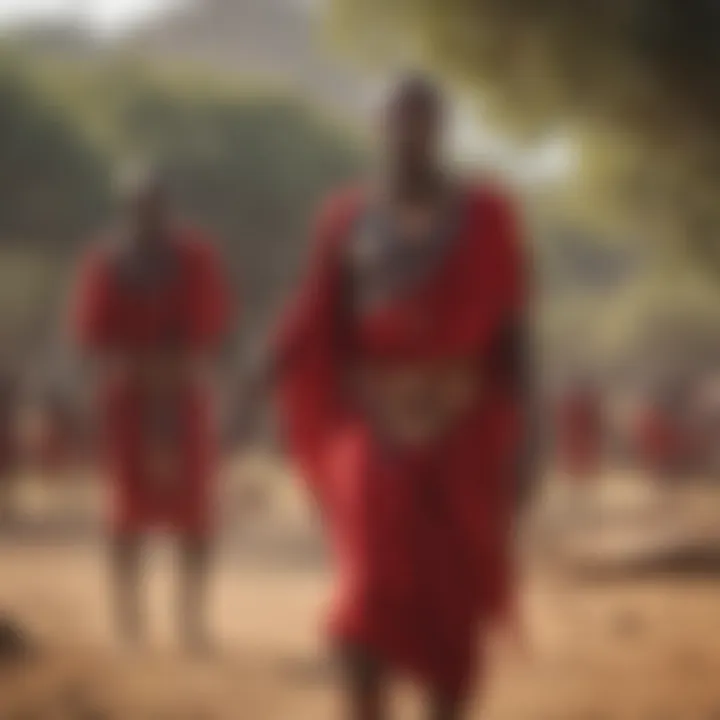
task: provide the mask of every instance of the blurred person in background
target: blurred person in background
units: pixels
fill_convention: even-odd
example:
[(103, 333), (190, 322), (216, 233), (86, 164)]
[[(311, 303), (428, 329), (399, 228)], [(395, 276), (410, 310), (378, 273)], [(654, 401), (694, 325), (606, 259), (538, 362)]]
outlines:
[(665, 482), (677, 480), (687, 468), (688, 455), (691, 439), (691, 435), (688, 420), (688, 394), (686, 384), (676, 381), (666, 381), (661, 383), (648, 394), (639, 410), (636, 422), (636, 445), (638, 458), (642, 468), (653, 480)]
[(447, 109), (439, 87), (421, 75), (411, 75), (399, 81), (384, 107), (380, 134), (382, 163), (379, 174), (363, 186), (332, 195), (318, 216), (309, 271), (279, 333), (275, 368), (283, 426), (291, 450), (316, 502), (337, 561), (337, 590), (330, 631), (346, 674), (347, 718), (377, 720), (386, 717), (384, 693), (389, 675), (398, 672), (414, 676), (428, 696), (430, 718), (452, 720), (465, 716), (467, 700), (483, 673), (485, 643), (494, 621), (508, 620), (514, 611), (513, 586), (514, 524), (534, 463), (519, 463), (526, 438), (529, 389), (526, 261), (515, 210), (504, 194), (490, 182), (477, 183), (458, 178), (448, 169), (442, 150)]
[(179, 540), (181, 555), (180, 623), (185, 644), (191, 650), (203, 650), (207, 645), (203, 609), (214, 522), (213, 510), (216, 443), (211, 377), (214, 360), (229, 321), (229, 294), (216, 248), (204, 232), (180, 222), (172, 207), (164, 183), (156, 174), (144, 173), (125, 182), (122, 191), (121, 222), (90, 248), (81, 262), (71, 317), (75, 335), (96, 368), (105, 465), (111, 481), (113, 550), (112, 559), (118, 625), (123, 639), (132, 645), (141, 639), (143, 631), (139, 598), (140, 573), (144, 563), (143, 542), (150, 530), (166, 530)]

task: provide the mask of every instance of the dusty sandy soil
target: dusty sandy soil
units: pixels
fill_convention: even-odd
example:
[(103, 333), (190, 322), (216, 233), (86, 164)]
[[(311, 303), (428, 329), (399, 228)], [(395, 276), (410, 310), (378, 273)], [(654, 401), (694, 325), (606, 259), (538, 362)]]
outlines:
[[(246, 540), (226, 544), (219, 559), (212, 600), (212, 623), (218, 646), (215, 656), (201, 659), (183, 658), (173, 641), (172, 553), (161, 544), (153, 550), (148, 569), (148, 648), (128, 655), (114, 645), (109, 625), (101, 543), (88, 540), (5, 539), (0, 546), (0, 606), (31, 628), (43, 649), (37, 659), (0, 672), (0, 720), (333, 720), (340, 717), (335, 702), (335, 680), (323, 652), (318, 631), (328, 587), (327, 571), (310, 535), (292, 513), (262, 521)], [(649, 572), (638, 578), (623, 576), (581, 581), (534, 563), (525, 591), (530, 646), (524, 654), (499, 648), (482, 716), (486, 720), (717, 720), (720, 716), (720, 580), (709, 567), (690, 574)], [(398, 688), (399, 717), (419, 717), (412, 689)], [(718, 501), (713, 490), (691, 500), (706, 509)], [(305, 541), (302, 552), (296, 552), (302, 536)], [(673, 502), (668, 517), (677, 516)]]

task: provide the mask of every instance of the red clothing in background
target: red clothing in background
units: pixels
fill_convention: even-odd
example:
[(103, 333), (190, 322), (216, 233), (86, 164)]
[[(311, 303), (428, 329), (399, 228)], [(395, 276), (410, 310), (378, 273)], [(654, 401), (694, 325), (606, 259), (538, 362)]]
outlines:
[(680, 468), (685, 455), (686, 446), (685, 439), (681, 430), (670, 414), (661, 407), (649, 406), (642, 411), (639, 419), (637, 431), (637, 443), (641, 459), (647, 470), (653, 473), (661, 475), (674, 472)]
[(229, 312), (229, 293), (215, 248), (200, 232), (178, 228), (168, 240), (173, 271), (150, 286), (137, 288), (124, 281), (117, 268), (116, 250), (99, 245), (83, 261), (72, 322), (80, 343), (110, 365), (101, 366), (100, 398), (104, 456), (112, 480), (114, 528), (119, 533), (134, 533), (158, 526), (189, 534), (207, 534), (213, 526), (212, 489), (216, 457), (216, 432), (211, 392), (202, 378), (187, 379), (175, 389), (165, 422), (171, 424), (173, 452), (177, 453), (171, 485), (161, 490), (153, 483), (147, 463), (148, 424), (155, 409), (147, 388), (129, 370), (110, 368), (116, 359), (184, 356), (193, 357), (214, 353), (227, 328)]

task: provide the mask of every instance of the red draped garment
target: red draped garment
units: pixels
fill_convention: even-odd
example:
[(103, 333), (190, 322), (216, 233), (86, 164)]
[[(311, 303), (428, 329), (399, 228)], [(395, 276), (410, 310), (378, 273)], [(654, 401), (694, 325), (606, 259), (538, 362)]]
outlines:
[(72, 317), (75, 334), (85, 349), (111, 364), (101, 366), (99, 382), (103, 453), (111, 483), (114, 532), (131, 534), (158, 527), (189, 535), (206, 535), (213, 526), (212, 488), (216, 451), (216, 432), (212, 396), (203, 378), (187, 378), (174, 390), (173, 415), (173, 452), (177, 454), (170, 486), (159, 491), (149, 476), (147, 457), (149, 393), (131, 370), (113, 371), (112, 360), (178, 354), (195, 357), (215, 352), (229, 321), (229, 294), (216, 250), (203, 234), (191, 229), (177, 228), (169, 239), (175, 268), (169, 278), (144, 289), (130, 287), (121, 281), (111, 247), (99, 245), (90, 251), (81, 266)]
[[(462, 695), (478, 675), (482, 632), (493, 618), (508, 610), (511, 569), (513, 499), (521, 425), (516, 387), (505, 379), (497, 348), (507, 329), (523, 316), (527, 305), (523, 257), (514, 215), (503, 196), (489, 188), (468, 188), (455, 238), (433, 273), (409, 291), (364, 315), (342, 313), (343, 297), (347, 289), (343, 273), (344, 255), (352, 229), (364, 203), (362, 191), (349, 191), (330, 198), (319, 215), (310, 272), (284, 320), (279, 337), (279, 401), (286, 439), (319, 507), (337, 564), (337, 587), (329, 631), (336, 641), (355, 643), (377, 654), (382, 660), (442, 691)], [(396, 366), (450, 362), (471, 359), (483, 386), (477, 400), (445, 434), (419, 446), (387, 446), (373, 431), (365, 415), (354, 407), (346, 390), (347, 371), (360, 361)]]

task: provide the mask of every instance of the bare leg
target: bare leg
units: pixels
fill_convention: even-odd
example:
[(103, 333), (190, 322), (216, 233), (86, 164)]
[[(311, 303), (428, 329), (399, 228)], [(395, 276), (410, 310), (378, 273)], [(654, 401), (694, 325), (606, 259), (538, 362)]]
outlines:
[(206, 651), (209, 647), (209, 640), (205, 624), (205, 608), (211, 552), (211, 544), (207, 539), (193, 538), (183, 538), (181, 548), (181, 555), (179, 607), (179, 618), (184, 643), (188, 649), (194, 652)]
[(118, 536), (113, 540), (111, 563), (116, 622), (119, 635), (122, 641), (130, 646), (135, 645), (141, 640), (142, 628), (139, 595), (141, 577), (142, 549), (142, 539), (132, 534), (131, 536)]
[(350, 646), (341, 649), (341, 657), (344, 675), (346, 707), (345, 714), (347, 720), (382, 720), (386, 717), (384, 697), (384, 680), (381, 665), (369, 654), (361, 648)]

